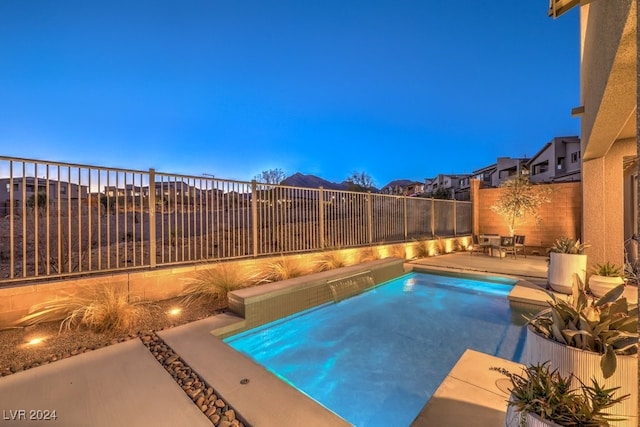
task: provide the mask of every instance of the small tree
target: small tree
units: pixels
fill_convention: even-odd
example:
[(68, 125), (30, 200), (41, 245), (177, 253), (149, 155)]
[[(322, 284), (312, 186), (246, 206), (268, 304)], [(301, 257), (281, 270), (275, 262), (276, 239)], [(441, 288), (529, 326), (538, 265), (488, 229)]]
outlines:
[(438, 187), (432, 194), (432, 198), (437, 199), (450, 199), (451, 197), (450, 190), (444, 187)]
[(31, 195), (28, 199), (27, 202), (27, 206), (31, 208), (35, 208), (37, 205), (38, 209), (45, 209), (48, 201), (46, 192), (38, 192), (36, 196), (36, 194)]
[(353, 172), (345, 181), (349, 191), (366, 192), (371, 190), (374, 186), (374, 182), (370, 175), (365, 172)]
[(263, 171), (259, 174), (254, 177), (255, 180), (261, 183), (277, 185), (281, 183), (286, 177), (286, 176), (282, 169), (278, 168), (274, 168), (276, 169), (271, 169)]
[(535, 219), (537, 223), (541, 222), (538, 210), (543, 203), (550, 203), (550, 189), (540, 186), (536, 186), (532, 185), (527, 174), (520, 174), (503, 182), (500, 186), (501, 191), (497, 202), (490, 208), (495, 212), (503, 217), (508, 226), (510, 235), (514, 235), (517, 227), (527, 221), (530, 217)]

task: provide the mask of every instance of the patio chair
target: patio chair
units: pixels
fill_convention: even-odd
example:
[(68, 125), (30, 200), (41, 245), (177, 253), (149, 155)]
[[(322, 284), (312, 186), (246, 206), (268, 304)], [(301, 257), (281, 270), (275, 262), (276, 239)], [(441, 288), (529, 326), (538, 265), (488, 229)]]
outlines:
[(499, 245), (497, 249), (498, 249), (500, 253), (500, 257), (502, 258), (504, 252), (504, 258), (508, 254), (512, 254), (516, 260), (516, 255), (515, 238), (512, 236), (501, 236)]
[(472, 234), (472, 245), (467, 249), (470, 251), (470, 255), (473, 255), (474, 252), (481, 252), (487, 254), (490, 249), (490, 243), (488, 239), (484, 238), (480, 239), (478, 235)]
[(526, 259), (525, 235), (514, 235), (515, 243), (515, 249), (516, 253), (519, 251), (523, 254)]

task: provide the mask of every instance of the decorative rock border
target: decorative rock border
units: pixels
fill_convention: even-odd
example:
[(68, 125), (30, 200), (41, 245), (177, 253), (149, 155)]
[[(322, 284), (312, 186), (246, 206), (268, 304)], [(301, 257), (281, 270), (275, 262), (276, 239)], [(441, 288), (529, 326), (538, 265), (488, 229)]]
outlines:
[(248, 424), (240, 420), (234, 409), (230, 406), (217, 395), (212, 387), (208, 384), (181, 359), (178, 354), (154, 332), (142, 334), (140, 338), (144, 344), (156, 359), (174, 379), (189, 397), (216, 427), (244, 427)]
[(52, 355), (42, 361), (30, 363), (18, 368), (7, 368), (0, 371), (0, 377), (6, 376), (77, 355), (130, 340), (139, 338), (155, 358), (165, 369), (195, 404), (216, 427), (250, 427), (247, 423), (241, 419), (232, 407), (218, 396), (212, 387), (208, 384), (181, 359), (178, 354), (157, 335), (155, 331), (149, 331), (125, 335), (105, 343), (89, 347), (81, 346), (69, 352)]

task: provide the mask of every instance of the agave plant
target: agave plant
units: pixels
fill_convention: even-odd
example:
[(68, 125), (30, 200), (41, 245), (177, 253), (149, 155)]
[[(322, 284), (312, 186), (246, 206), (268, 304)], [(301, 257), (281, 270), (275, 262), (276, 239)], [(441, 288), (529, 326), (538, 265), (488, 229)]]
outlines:
[(550, 248), (549, 248), (547, 252), (563, 253), (568, 254), (583, 254), (584, 250), (590, 246), (589, 244), (581, 243), (579, 239), (572, 239), (565, 237), (561, 237), (555, 241), (554, 245)]
[(571, 376), (564, 377), (556, 370), (551, 370), (548, 361), (541, 364), (525, 366), (522, 375), (512, 373), (505, 369), (494, 367), (490, 369), (496, 371), (508, 377), (511, 382), (509, 406), (513, 407), (520, 416), (520, 425), (524, 425), (524, 417), (530, 413), (561, 426), (570, 426), (599, 427), (609, 426), (610, 421), (618, 420), (603, 411), (626, 399), (630, 396), (613, 397), (618, 388), (605, 389), (593, 379), (590, 387), (580, 381), (580, 389), (571, 389)]
[(638, 353), (638, 304), (629, 304), (625, 298), (621, 297), (625, 285), (619, 285), (608, 292), (598, 300), (588, 298), (582, 282), (578, 275), (573, 274), (573, 292), (567, 301), (557, 298), (553, 293), (548, 293), (552, 299), (549, 303), (550, 307), (532, 319), (528, 319), (535, 331), (547, 338), (577, 348), (602, 354), (600, 365), (604, 378), (608, 378), (615, 372), (617, 365), (617, 355), (629, 355)]
[(611, 277), (622, 277), (622, 268), (616, 265), (609, 262), (604, 263), (606, 264), (596, 264), (593, 269), (593, 273), (600, 276)]

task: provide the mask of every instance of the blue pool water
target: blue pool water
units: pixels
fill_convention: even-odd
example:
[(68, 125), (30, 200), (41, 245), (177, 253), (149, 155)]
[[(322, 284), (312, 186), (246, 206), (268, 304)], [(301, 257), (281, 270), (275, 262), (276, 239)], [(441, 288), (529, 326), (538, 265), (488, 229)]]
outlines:
[(519, 313), (512, 313), (506, 297), (514, 283), (497, 283), (419, 273), (410, 273), (350, 299), (321, 306), (225, 339), (229, 345), (252, 358), (275, 374), (356, 426), (409, 426), (462, 354), (468, 348), (515, 361), (519, 361), (524, 342), (522, 323), (514, 324), (512, 320), (520, 318)]

